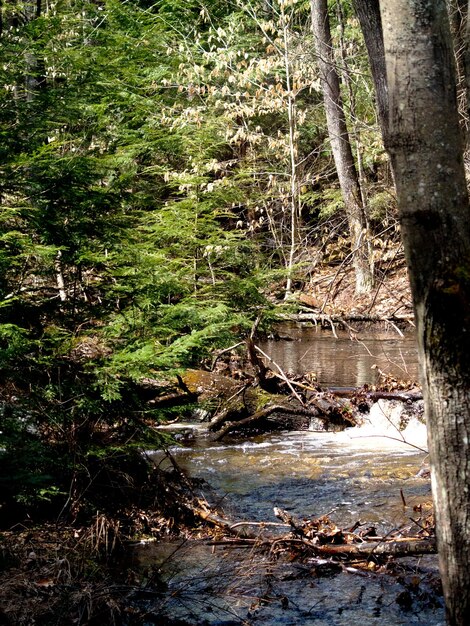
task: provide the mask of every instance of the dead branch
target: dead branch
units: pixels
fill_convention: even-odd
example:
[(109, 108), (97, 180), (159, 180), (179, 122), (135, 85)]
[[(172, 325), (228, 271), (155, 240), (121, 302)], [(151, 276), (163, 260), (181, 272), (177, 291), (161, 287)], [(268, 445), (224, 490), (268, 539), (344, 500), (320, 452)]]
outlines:
[(290, 380), (289, 380), (284, 372), (278, 364), (267, 354), (260, 348), (254, 344), (254, 349), (257, 351), (271, 363), (275, 366), (278, 371), (281, 378), (287, 385), (293, 394), (299, 402), (303, 405), (304, 403), (303, 401), (292, 385)]
[(157, 396), (148, 402), (149, 405), (161, 407), (170, 407), (185, 403), (188, 403), (194, 400), (194, 394), (188, 393), (184, 393), (176, 392), (161, 396)]
[(218, 433), (214, 440), (219, 441), (227, 434), (232, 431), (250, 425), (267, 417), (275, 412), (281, 412), (293, 415), (301, 415), (321, 419), (328, 423), (328, 420), (325, 416), (319, 415), (316, 410), (306, 407), (292, 407), (287, 404), (276, 404), (274, 405), (269, 405), (249, 416), (238, 421), (228, 422)]
[[(325, 515), (317, 520), (301, 520), (281, 509), (275, 508), (275, 514), (285, 523), (256, 522), (246, 521), (234, 523), (212, 512), (201, 502), (190, 507), (194, 515), (231, 536), (210, 543), (224, 545), (239, 545), (248, 543), (266, 547), (282, 544), (300, 544), (310, 551), (316, 556), (321, 557), (339, 558), (343, 560), (352, 560), (359, 559), (368, 560), (377, 557), (392, 557), (396, 558), (437, 553), (436, 541), (434, 537), (413, 537), (401, 538), (367, 537), (366, 541), (353, 533), (336, 528)], [(275, 535), (265, 530), (267, 526), (290, 527), (293, 532), (287, 535)], [(334, 532), (329, 537), (320, 530), (323, 524), (328, 524), (332, 527)], [(251, 531), (247, 527), (257, 528), (256, 532)], [(345, 543), (333, 543), (339, 540)], [(316, 528), (318, 533), (311, 531)], [(331, 543), (325, 543), (329, 539)]]
[(250, 385), (250, 383), (246, 383), (239, 388), (225, 403), (222, 409), (213, 416), (208, 426), (208, 431), (214, 431), (218, 429), (228, 418), (235, 410), (232, 402), (236, 397), (245, 392)]
[[(277, 523), (238, 522), (238, 523), (226, 519), (214, 513), (201, 502), (186, 503), (186, 506), (190, 508), (194, 516), (219, 529), (228, 535), (244, 540), (248, 540), (264, 542), (268, 542), (276, 538), (273, 534), (265, 531), (264, 527), (272, 525), (276, 527)], [(247, 526), (259, 527), (258, 532), (250, 531)]]
[(295, 314), (285, 315), (284, 318), (290, 320), (298, 322), (308, 321), (321, 326), (332, 326), (332, 324), (337, 324), (344, 327), (348, 327), (345, 323), (363, 322), (374, 323), (386, 323), (393, 325), (404, 323), (412, 324), (414, 317), (411, 315), (396, 315), (386, 317), (363, 314), (342, 315), (344, 316), (330, 315), (327, 316), (323, 313), (316, 313), (310, 312), (302, 312)]
[(211, 372), (214, 371), (215, 366), (217, 362), (221, 357), (222, 355), (232, 351), (244, 343), (245, 342), (241, 341), (227, 348), (221, 350), (217, 352), (216, 356), (213, 358), (210, 369)]
[(250, 335), (246, 340), (247, 351), (248, 357), (253, 368), (255, 372), (256, 379), (257, 381), (263, 389), (269, 389), (269, 385), (267, 382), (267, 374), (269, 369), (264, 363), (257, 355), (256, 348), (252, 337)]
[(327, 391), (335, 396), (345, 398), (352, 398), (356, 396), (363, 397), (374, 402), (380, 399), (393, 400), (397, 400), (408, 403), (424, 399), (423, 398), (422, 392), (414, 391), (413, 392), (401, 391), (392, 392), (386, 391), (371, 391), (361, 388), (328, 388)]
[(302, 542), (311, 548), (316, 555), (346, 558), (360, 558), (369, 559), (375, 556), (388, 556), (398, 558), (403, 557), (437, 553), (436, 539), (431, 537), (426, 539), (418, 538), (395, 539), (383, 541), (371, 541), (360, 543), (335, 545), (329, 544), (317, 545), (312, 541), (303, 538)]

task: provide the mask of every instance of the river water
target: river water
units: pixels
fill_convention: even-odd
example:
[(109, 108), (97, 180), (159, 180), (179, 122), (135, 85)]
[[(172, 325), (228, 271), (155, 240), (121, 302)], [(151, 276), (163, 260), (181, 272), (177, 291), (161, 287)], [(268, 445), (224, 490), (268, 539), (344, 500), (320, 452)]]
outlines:
[(281, 341), (273, 339), (262, 342), (259, 346), (284, 370), (295, 374), (309, 372), (314, 373), (319, 384), (323, 386), (352, 386), (359, 387), (365, 384), (375, 384), (377, 375), (377, 368), (401, 380), (418, 380), (418, 357), (414, 334), (410, 332), (401, 337), (397, 333), (383, 332), (353, 334), (337, 330), (334, 335), (333, 331), (292, 323), (283, 325), (282, 336), (288, 337), (289, 341)]
[[(375, 527), (380, 536), (402, 527), (403, 532), (430, 509), (430, 482), (417, 475), (426, 460), (426, 435), (424, 426), (413, 416), (403, 434), (396, 430), (403, 408), (402, 404), (381, 401), (373, 406), (363, 425), (340, 433), (306, 431), (268, 434), (244, 440), (233, 439), (223, 444), (211, 442), (203, 424), (181, 424), (174, 432), (182, 443), (171, 450), (179, 464), (192, 475), (204, 479), (202, 490), (209, 500), (219, 505), (231, 519), (252, 522), (278, 522), (272, 511), (275, 506), (301, 517), (313, 518), (328, 514), (339, 527), (346, 528), (358, 522)], [(287, 556), (274, 560), (249, 549), (210, 545), (203, 538), (199, 541), (178, 541), (140, 547), (135, 553), (136, 566), (159, 568), (169, 590), (148, 609), (161, 620), (148, 623), (224, 626), (237, 624), (337, 626), (415, 624), (434, 626), (444, 624), (444, 612), (438, 588), (437, 558), (433, 556), (401, 560), (392, 572), (364, 571), (347, 566), (334, 576), (330, 564), (313, 560), (291, 561)], [(265, 342), (263, 349), (286, 370), (299, 371), (300, 363), (314, 364), (324, 384), (341, 387), (372, 381), (371, 354), (381, 355), (380, 369), (399, 357), (407, 377), (417, 374), (416, 353), (412, 338), (371, 337), (366, 349), (358, 354), (356, 342), (321, 335), (298, 341)], [(332, 361), (349, 362), (349, 367), (340, 370)]]

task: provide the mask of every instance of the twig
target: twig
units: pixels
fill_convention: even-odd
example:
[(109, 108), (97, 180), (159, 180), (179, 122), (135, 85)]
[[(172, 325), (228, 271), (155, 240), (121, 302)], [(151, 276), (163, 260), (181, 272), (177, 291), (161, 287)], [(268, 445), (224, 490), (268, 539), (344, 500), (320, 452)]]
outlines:
[(401, 490), (400, 488), (400, 494), (402, 502), (404, 507), (406, 508), (407, 505), (406, 502), (403, 492), (402, 488)]
[(412, 447), (428, 455), (429, 451), (416, 445), (409, 442), (403, 438), (394, 437), (387, 435), (363, 435), (356, 437), (351, 437), (351, 439), (374, 438), (372, 437), (378, 438), (376, 437), (384, 438), (399, 442)]
[(390, 325), (394, 328), (399, 335), (399, 336), (403, 338), (404, 336), (404, 334), (392, 320), (387, 320)]
[(240, 526), (246, 525), (253, 526), (258, 526), (262, 527), (267, 526), (286, 527), (290, 527), (290, 525), (285, 523), (273, 522), (262, 522), (246, 521), (243, 521), (232, 524), (229, 529), (234, 529)]
[(224, 354), (231, 351), (244, 344), (244, 340), (239, 342), (231, 346), (220, 351), (217, 355), (213, 360), (211, 364), (211, 368), (210, 371), (212, 372), (219, 358)]
[(283, 380), (285, 381), (292, 393), (300, 403), (301, 405), (305, 406), (305, 403), (299, 395), (295, 390), (293, 386), (280, 366), (267, 354), (260, 348), (255, 344), (255, 349), (271, 363), (276, 367), (280, 374)]

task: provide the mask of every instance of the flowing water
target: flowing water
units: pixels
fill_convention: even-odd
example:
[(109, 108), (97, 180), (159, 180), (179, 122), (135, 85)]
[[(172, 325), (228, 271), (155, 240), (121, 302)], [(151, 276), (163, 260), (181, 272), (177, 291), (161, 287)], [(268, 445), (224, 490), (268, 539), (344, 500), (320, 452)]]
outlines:
[[(349, 527), (358, 522), (374, 527), (382, 535), (395, 529), (410, 526), (430, 504), (430, 481), (417, 476), (426, 458), (426, 435), (424, 426), (412, 416), (406, 430), (400, 434), (394, 424), (399, 423), (403, 405), (399, 403), (381, 401), (374, 405), (362, 426), (337, 433), (307, 431), (269, 434), (223, 444), (211, 442), (202, 424), (180, 425), (175, 434), (182, 440), (172, 451), (181, 466), (212, 486), (202, 489), (211, 501), (217, 500), (230, 518), (252, 522), (276, 522), (272, 507), (279, 507), (301, 517), (313, 518), (326, 514), (340, 527)], [(314, 624), (318, 626), (419, 624), (433, 626), (444, 623), (443, 599), (436, 593), (437, 561), (435, 556), (401, 560), (394, 575), (346, 567), (336, 576), (327, 562), (277, 560), (251, 553), (250, 549), (208, 545), (204, 540), (187, 542), (181, 540), (156, 546), (144, 545), (135, 552), (138, 567), (158, 567), (170, 590), (151, 609), (161, 617), (160, 623), (172, 623), (219, 626), (235, 624), (286, 625)], [(329, 339), (330, 351), (321, 336), (322, 348), (312, 348), (311, 354), (328, 354), (329, 361), (344, 360), (346, 347), (340, 339)], [(397, 348), (398, 339), (393, 340), (394, 355), (406, 355), (408, 372), (413, 368), (414, 345), (407, 339)], [(287, 369), (294, 342), (275, 342), (275, 348), (286, 347), (287, 356), (278, 353), (274, 359)], [(352, 377), (341, 378), (335, 374), (327, 383), (335, 386), (352, 384)], [(386, 361), (389, 357), (384, 347), (391, 338), (374, 338)], [(371, 368), (356, 366), (353, 385), (359, 380), (359, 373)], [(302, 349), (316, 342), (302, 340)], [(349, 362), (356, 365), (357, 356)]]

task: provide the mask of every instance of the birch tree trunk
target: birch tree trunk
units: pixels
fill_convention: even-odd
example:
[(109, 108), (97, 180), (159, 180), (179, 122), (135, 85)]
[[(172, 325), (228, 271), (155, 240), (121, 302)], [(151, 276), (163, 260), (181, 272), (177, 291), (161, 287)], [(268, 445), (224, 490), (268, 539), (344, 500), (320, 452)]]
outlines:
[(360, 188), (349, 137), (340, 90), (339, 78), (335, 67), (327, 4), (327, 0), (311, 0), (312, 26), (316, 49), (327, 122), (329, 136), (348, 221), (351, 240), (352, 255), (356, 278), (356, 294), (369, 292), (373, 286), (373, 264), (365, 211), (361, 198)]
[(463, 161), (463, 148), (458, 115), (453, 48), (445, 0), (381, 0), (381, 12), (384, 35), (390, 111), (389, 148), (394, 166), (402, 230), (415, 308), (432, 469), (432, 482), (440, 563), (449, 625), (464, 626), (470, 624), (470, 595), (468, 578), (470, 569), (470, 217)]

